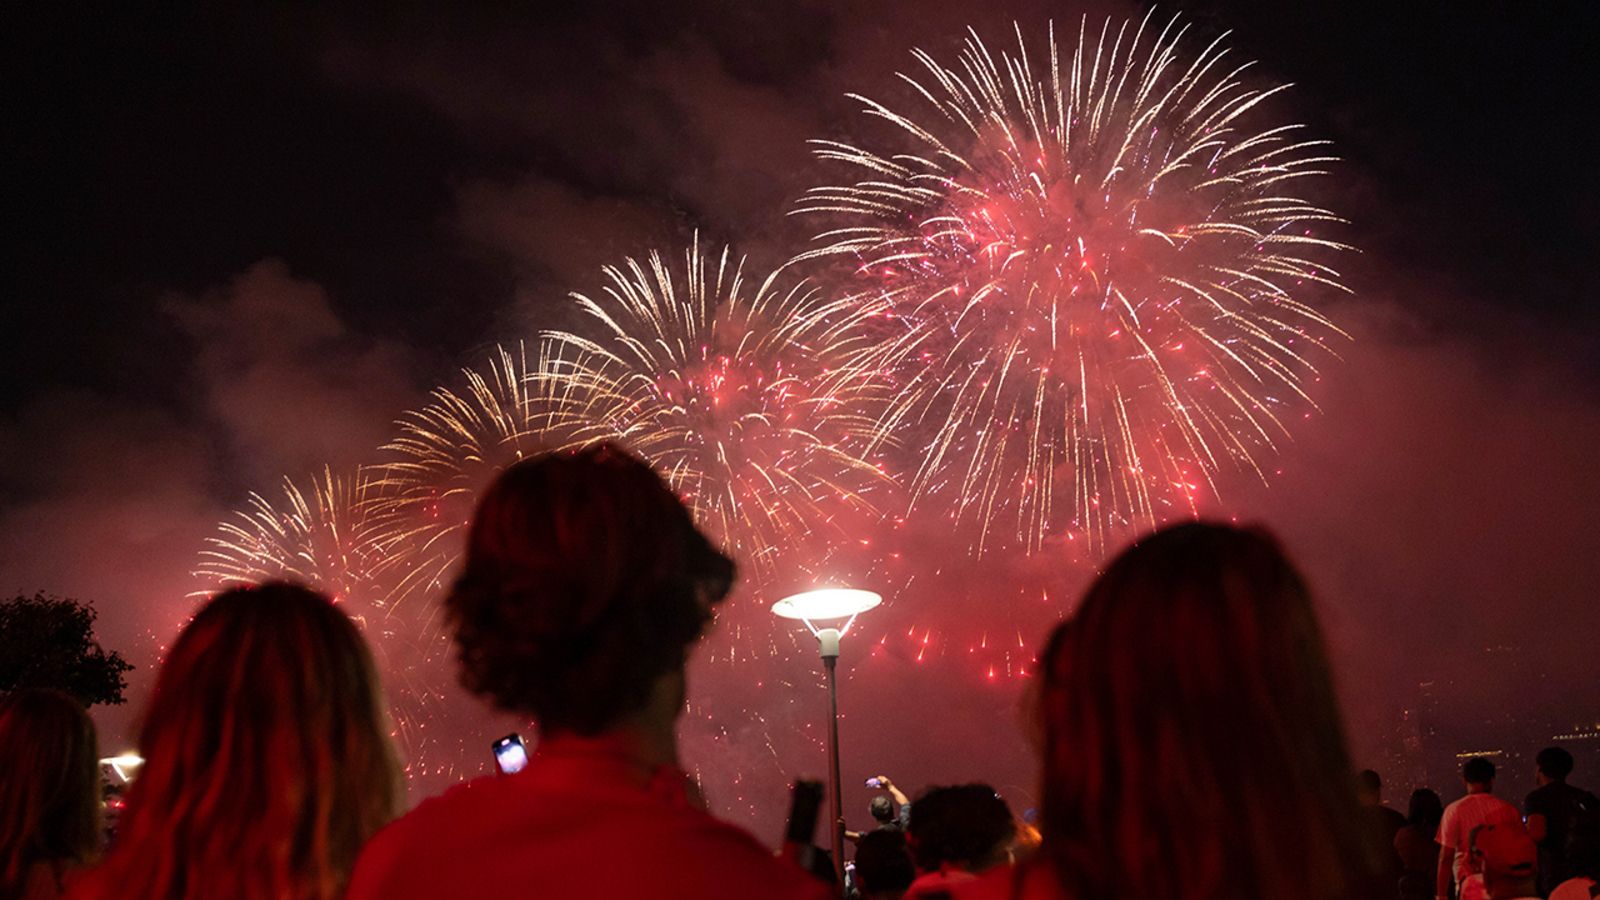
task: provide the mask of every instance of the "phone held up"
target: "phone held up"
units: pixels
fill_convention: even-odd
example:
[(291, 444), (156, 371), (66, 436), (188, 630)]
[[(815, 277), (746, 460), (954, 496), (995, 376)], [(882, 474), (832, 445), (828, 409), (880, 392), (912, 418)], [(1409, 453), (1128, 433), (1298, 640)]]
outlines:
[(528, 754), (519, 734), (512, 733), (493, 742), (492, 749), (498, 770), (503, 774), (513, 774), (520, 771), (528, 764)]

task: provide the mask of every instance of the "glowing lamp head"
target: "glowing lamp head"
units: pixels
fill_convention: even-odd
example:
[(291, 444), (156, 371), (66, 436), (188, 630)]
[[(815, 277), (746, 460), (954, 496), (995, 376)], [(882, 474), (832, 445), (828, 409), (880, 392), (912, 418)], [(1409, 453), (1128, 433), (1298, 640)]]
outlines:
[(779, 617), (804, 621), (809, 625), (815, 623), (841, 619), (848, 620), (881, 604), (882, 598), (878, 593), (864, 590), (841, 588), (822, 588), (799, 593), (773, 603), (772, 612)]
[[(879, 605), (883, 601), (878, 593), (863, 590), (839, 588), (824, 588), (804, 592), (782, 599), (773, 604), (772, 612), (779, 617), (803, 621), (809, 630), (818, 638), (820, 651), (825, 660), (831, 660), (839, 656), (839, 640), (859, 614)], [(817, 622), (825, 623), (820, 629)]]
[(118, 756), (99, 759), (100, 764), (110, 766), (120, 779), (125, 783), (132, 780), (133, 775), (144, 762), (143, 758), (132, 752), (126, 752)]

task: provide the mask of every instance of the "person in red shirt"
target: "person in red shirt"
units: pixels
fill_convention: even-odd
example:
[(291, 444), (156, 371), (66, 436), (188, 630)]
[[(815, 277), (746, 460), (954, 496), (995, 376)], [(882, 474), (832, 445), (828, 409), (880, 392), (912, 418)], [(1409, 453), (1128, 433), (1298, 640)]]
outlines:
[(679, 764), (674, 726), (685, 705), (685, 656), (733, 585), (734, 564), (695, 528), (684, 505), (648, 465), (606, 444), (580, 453), (539, 456), (508, 468), (485, 493), (472, 525), (462, 574), (443, 604), (461, 659), (463, 684), (506, 710), (533, 716), (541, 739), (522, 772), (477, 779), (424, 803), (377, 835), (363, 850), (350, 884), (347, 900), (504, 896), (701, 898), (706, 897), (825, 898), (828, 889), (793, 864), (778, 859), (750, 835), (705, 813)]
[(1482, 900), (1484, 893), (1483, 880), (1470, 854), (1470, 835), (1479, 826), (1515, 823), (1521, 827), (1521, 816), (1515, 807), (1492, 793), (1497, 767), (1486, 757), (1474, 757), (1467, 760), (1462, 767), (1462, 778), (1468, 793), (1445, 808), (1436, 839), (1442, 848), (1436, 875), (1436, 896), (1464, 900)]

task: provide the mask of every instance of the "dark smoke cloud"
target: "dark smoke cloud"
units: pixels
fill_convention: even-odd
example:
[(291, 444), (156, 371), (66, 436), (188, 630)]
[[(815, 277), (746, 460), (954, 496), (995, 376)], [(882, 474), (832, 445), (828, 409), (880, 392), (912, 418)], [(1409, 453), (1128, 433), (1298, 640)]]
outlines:
[[(137, 702), (150, 683), (151, 668), (162, 642), (168, 641), (184, 618), (195, 548), (217, 519), (218, 507), (208, 488), (214, 462), (211, 448), (201, 435), (170, 412), (91, 393), (61, 391), (43, 395), (0, 424), (0, 472), (4, 473), (5, 503), (0, 515), (0, 589), (11, 595), (41, 590), (94, 602), (100, 614), (97, 632), (104, 645), (120, 651), (138, 667), (130, 676), (130, 696)], [(104, 743), (115, 748), (130, 744), (133, 708), (99, 711)]]
[(395, 341), (352, 334), (336, 314), (325, 291), (315, 283), (295, 278), (282, 260), (265, 260), (249, 267), (223, 287), (194, 297), (171, 296), (165, 307), (197, 348), (192, 373), (207, 418), (225, 436), (245, 475), (254, 483), (367, 460), (389, 435), (394, 416), (416, 396), (411, 373), (416, 367), (407, 348)]
[[(1591, 518), (1600, 501), (1600, 483), (1586, 474), (1600, 435), (1600, 405), (1591, 387), (1574, 381), (1573, 358), (1563, 356), (1564, 338), (1508, 329), (1498, 336), (1439, 333), (1394, 300), (1380, 298), (1348, 308), (1340, 321), (1356, 338), (1344, 349), (1345, 363), (1326, 372), (1318, 398), (1324, 411), (1302, 423), (1283, 460), (1283, 476), (1269, 489), (1241, 499), (1237, 510), (1277, 527), (1308, 569), (1321, 595), (1330, 630), (1342, 661), (1348, 704), (1366, 751), (1397, 707), (1416, 703), (1415, 686), (1425, 680), (1453, 681), (1463, 687), (1450, 714), (1471, 721), (1475, 709), (1520, 709), (1535, 714), (1555, 707), (1576, 708), (1574, 687), (1593, 680), (1596, 660), (1592, 586), (1600, 583), (1600, 558), (1594, 554)], [(1500, 677), (1485, 648), (1513, 645), (1542, 676), (1537, 683)]]
[(272, 496), (280, 479), (372, 458), (395, 415), (413, 399), (409, 353), (392, 341), (350, 334), (319, 285), (292, 277), (284, 263), (269, 259), (251, 266), (224, 285), (196, 296), (169, 295), (158, 300), (171, 322), (193, 341), (195, 356), (181, 371), (181, 395), (196, 398), (192, 407), (174, 409), (82, 389), (46, 392), (0, 423), (0, 589), (21, 594), (42, 590), (93, 602), (100, 613), (97, 633), (104, 645), (120, 651), (139, 667), (130, 677), (130, 705), (98, 712), (108, 747), (130, 745), (132, 725), (161, 651), (189, 615), (199, 583), (191, 574), (203, 541), (250, 489)]

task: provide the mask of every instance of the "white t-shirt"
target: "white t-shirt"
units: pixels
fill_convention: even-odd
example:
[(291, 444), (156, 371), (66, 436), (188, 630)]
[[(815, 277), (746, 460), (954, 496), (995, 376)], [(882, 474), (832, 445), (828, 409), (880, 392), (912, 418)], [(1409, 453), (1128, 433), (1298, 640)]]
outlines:
[(1521, 815), (1515, 807), (1503, 800), (1488, 793), (1476, 793), (1465, 796), (1445, 808), (1436, 840), (1444, 850), (1454, 852), (1453, 869), (1455, 882), (1460, 886), (1472, 871), (1469, 856), (1469, 839), (1473, 829), (1483, 825), (1521, 824)]
[(1591, 889), (1597, 884), (1594, 880), (1584, 877), (1576, 877), (1563, 882), (1552, 890), (1548, 900), (1591, 900)]

